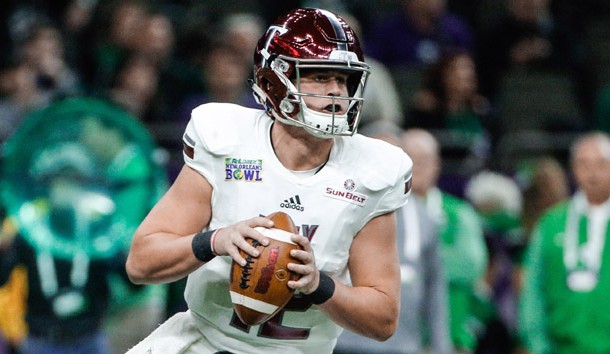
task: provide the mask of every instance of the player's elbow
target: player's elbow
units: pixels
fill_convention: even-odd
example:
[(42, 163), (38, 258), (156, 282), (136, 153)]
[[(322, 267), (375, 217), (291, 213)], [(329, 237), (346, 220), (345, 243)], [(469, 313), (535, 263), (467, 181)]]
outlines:
[(127, 259), (125, 266), (126, 268), (126, 272), (130, 281), (135, 284), (143, 284), (147, 283), (148, 276), (145, 268), (141, 266), (138, 262), (134, 260), (134, 258), (131, 253)]
[(378, 319), (377, 323), (366, 331), (368, 336), (373, 339), (379, 341), (385, 341), (392, 337), (397, 329), (399, 317), (399, 306), (389, 306), (382, 317)]
[(388, 318), (378, 329), (375, 334), (374, 339), (378, 341), (385, 341), (392, 337), (397, 329), (398, 321), (398, 314), (392, 318)]

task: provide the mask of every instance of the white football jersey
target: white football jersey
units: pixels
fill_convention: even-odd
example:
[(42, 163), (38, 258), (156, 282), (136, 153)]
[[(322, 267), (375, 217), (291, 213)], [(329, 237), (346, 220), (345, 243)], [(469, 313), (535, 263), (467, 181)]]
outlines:
[[(277, 158), (270, 141), (270, 131), (273, 121), (262, 111), (225, 103), (210, 103), (195, 108), (184, 135), (184, 162), (205, 177), (213, 187), (211, 229), (221, 228), (242, 220), (279, 211), (289, 214), (299, 229), (300, 234), (308, 237), (315, 253), (317, 268), (344, 283), (349, 283), (347, 264), (352, 240), (368, 221), (375, 217), (395, 210), (406, 203), (410, 190), (412, 163), (409, 157), (399, 148), (382, 141), (358, 135), (350, 137), (336, 137), (328, 162), (316, 173), (309, 176), (299, 176), (284, 167)], [(297, 294), (279, 314), (264, 324), (249, 327), (240, 322), (234, 314), (229, 292), (230, 257), (217, 257), (189, 275), (185, 295), (189, 307), (200, 325), (202, 334), (220, 350), (227, 350), (234, 353), (330, 353), (342, 329), (314, 305)]]

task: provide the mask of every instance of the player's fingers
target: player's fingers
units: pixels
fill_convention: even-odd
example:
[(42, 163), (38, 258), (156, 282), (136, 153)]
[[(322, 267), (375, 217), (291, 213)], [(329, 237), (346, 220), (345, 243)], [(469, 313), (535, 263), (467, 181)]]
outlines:
[(298, 234), (292, 234), (291, 236), (291, 240), (296, 243), (300, 245), (303, 249), (304, 250), (308, 252), (312, 252), (311, 244), (310, 243), (308, 238)]
[(287, 267), (289, 270), (301, 275), (302, 276), (306, 276), (313, 273), (313, 267), (310, 266), (305, 264), (293, 263), (289, 263), (288, 262)]
[(274, 226), (274, 222), (271, 220), (267, 218), (261, 216), (257, 216), (250, 219), (246, 220), (246, 224), (251, 228), (258, 227), (262, 227), (271, 228)]
[(292, 289), (299, 290), (303, 287), (302, 286), (300, 283), (300, 279), (299, 281), (289, 281), (287, 282), (287, 286)]
[(314, 263), (313, 254), (304, 250), (300, 250), (294, 249), (290, 251), (290, 255), (295, 259), (299, 261), (303, 264), (312, 264)]
[(243, 222), (232, 226), (221, 229), (216, 236), (213, 247), (216, 253), (220, 255), (231, 255), (231, 251), (238, 252), (240, 248), (245, 251), (245, 252), (254, 256), (259, 256), (254, 254), (254, 247), (250, 245), (246, 238), (260, 239), (259, 233), (255, 230), (247, 226)]
[(243, 267), (245, 266), (247, 262), (246, 261), (241, 255), (238, 249), (237, 248), (233, 248), (228, 251), (228, 255), (237, 263)]
[[(290, 288), (298, 290), (304, 293), (310, 293), (314, 283), (316, 282), (315, 273), (309, 272), (303, 275), (297, 280), (292, 280), (287, 282), (287, 284)], [(294, 265), (299, 269), (305, 270), (305, 268), (301, 268), (297, 265)]]
[(260, 229), (248, 227), (245, 227), (240, 229), (239, 233), (239, 237), (236, 237), (234, 241), (235, 244), (246, 251), (246, 249), (242, 247), (244, 241), (250, 239), (250, 241), (245, 241), (248, 243), (254, 241), (264, 246), (268, 246), (269, 242), (268, 238), (263, 235), (263, 229)]
[(261, 252), (257, 249), (257, 245), (259, 248), (261, 244), (258, 240), (254, 240), (250, 242), (246, 239), (242, 238), (241, 239), (236, 241), (235, 245), (249, 255), (253, 256), (254, 257), (258, 257), (260, 253)]

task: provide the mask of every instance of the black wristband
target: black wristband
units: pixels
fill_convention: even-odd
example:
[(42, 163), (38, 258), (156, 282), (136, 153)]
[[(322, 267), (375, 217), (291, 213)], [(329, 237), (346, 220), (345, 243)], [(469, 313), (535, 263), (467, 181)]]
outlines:
[(328, 300), (333, 296), (335, 289), (335, 283), (333, 279), (329, 276), (323, 272), (319, 272), (320, 276), (319, 284), (317, 289), (308, 295), (309, 298), (312, 303), (317, 305), (322, 304)]
[(196, 258), (201, 261), (206, 263), (213, 259), (216, 256), (213, 251), (211, 243), (211, 238), (215, 231), (216, 230), (208, 230), (210, 231), (200, 232), (195, 235), (192, 241), (192, 250)]

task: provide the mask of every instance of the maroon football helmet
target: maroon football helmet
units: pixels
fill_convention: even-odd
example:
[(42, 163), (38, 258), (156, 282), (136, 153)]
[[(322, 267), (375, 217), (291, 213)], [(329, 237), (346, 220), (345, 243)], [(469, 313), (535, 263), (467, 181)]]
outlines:
[[(254, 53), (254, 82), (252, 86), (257, 101), (262, 104), (270, 115), (286, 124), (301, 126), (316, 137), (329, 138), (338, 135), (352, 135), (356, 132), (363, 101), (362, 97), (370, 67), (365, 63), (358, 39), (353, 31), (342, 18), (326, 10), (305, 8), (293, 10), (278, 19), (260, 39)], [(350, 96), (333, 96), (305, 94), (300, 91), (300, 78), (302, 69), (341, 71), (348, 74), (347, 85)], [(341, 100), (348, 102), (348, 113), (342, 114), (337, 113), (327, 114), (315, 111), (307, 107), (303, 99), (304, 96), (327, 97), (335, 102)]]

